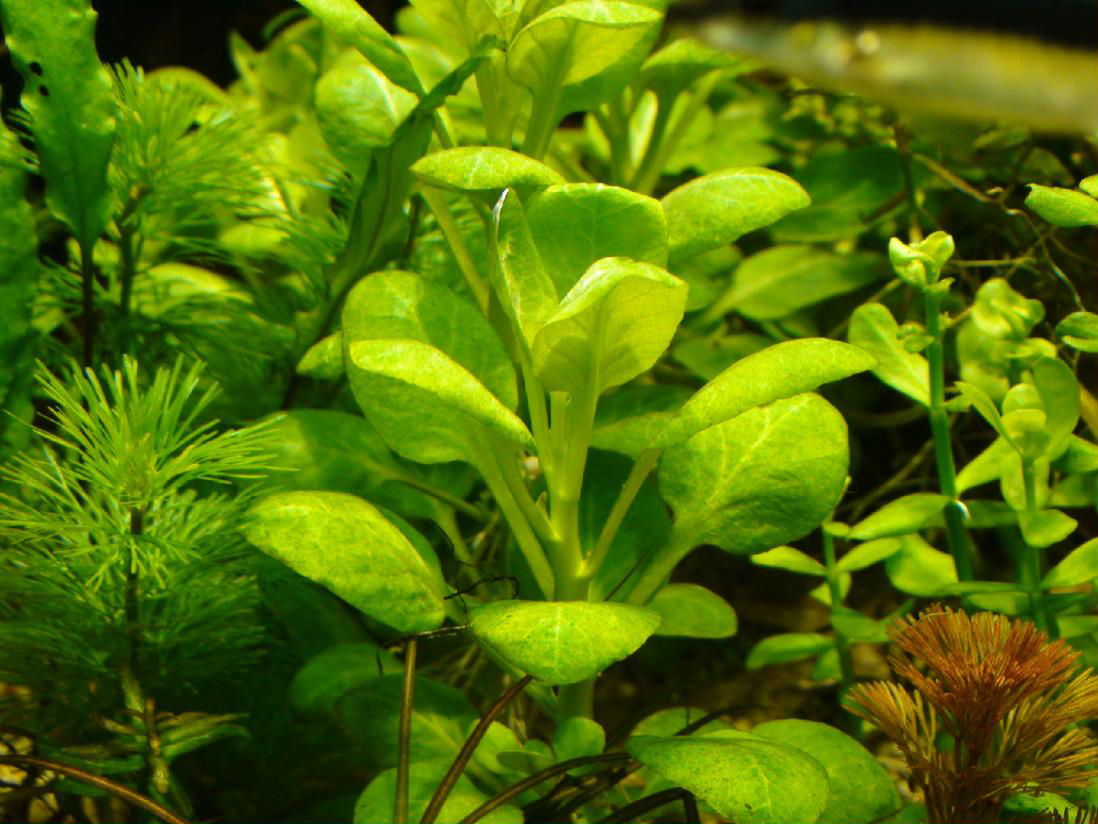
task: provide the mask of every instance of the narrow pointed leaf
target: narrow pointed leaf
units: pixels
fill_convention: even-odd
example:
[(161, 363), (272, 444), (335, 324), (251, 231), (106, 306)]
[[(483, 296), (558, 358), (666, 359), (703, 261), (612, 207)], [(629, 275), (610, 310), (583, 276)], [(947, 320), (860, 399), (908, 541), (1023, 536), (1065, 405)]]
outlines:
[(552, 280), (547, 273), (527, 222), (523, 205), (516, 193), (508, 189), (499, 199), (493, 212), (490, 239), (491, 270), (493, 285), (504, 311), (508, 314), (526, 347), (532, 343), (536, 334), (557, 308), (557, 294)]
[(406, 634), (438, 628), (444, 619), (443, 582), (399, 530), (372, 505), (357, 497), (341, 493), (297, 491), (272, 495), (251, 508), (244, 533), (249, 541), (304, 576), (321, 584), (369, 616)]
[(704, 736), (681, 737), (632, 736), (627, 743), (628, 752), (664, 779), (688, 790), (709, 804), (723, 817), (738, 824), (788, 824), (792, 822), (814, 822), (828, 804), (829, 788), (826, 770), (816, 759), (803, 751), (779, 742), (741, 731)]
[(608, 602), (557, 602), (501, 601), (483, 605), (472, 611), (469, 626), (477, 640), (488, 650), (516, 668), (552, 685), (569, 684), (592, 678), (611, 664), (632, 654), (653, 634), (660, 622), (659, 614), (649, 609)]
[(809, 205), (809, 197), (797, 182), (784, 174), (763, 168), (749, 167), (726, 170), (697, 178), (675, 189), (661, 200), (668, 220), (671, 265), (732, 242), (748, 232), (769, 225), (789, 213)]
[(545, 322), (534, 340), (533, 361), (536, 373), (547, 389), (577, 394), (591, 381), (599, 393), (630, 380), (649, 369), (666, 349), (683, 316), (688, 285), (658, 267), (624, 258), (606, 258), (593, 264), (561, 302), (556, 312)]
[(354, 0), (299, 0), (300, 4), (321, 21), (325, 27), (342, 40), (355, 48), (393, 83), (419, 97), (423, 97), (424, 89), (415, 71), (403, 50), (393, 37), (380, 26), (369, 13)]

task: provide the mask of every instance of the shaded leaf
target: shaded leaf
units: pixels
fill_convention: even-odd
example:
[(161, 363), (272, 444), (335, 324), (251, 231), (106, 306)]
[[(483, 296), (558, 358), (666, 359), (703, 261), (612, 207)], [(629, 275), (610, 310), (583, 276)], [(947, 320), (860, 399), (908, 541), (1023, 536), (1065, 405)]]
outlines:
[(659, 614), (662, 619), (656, 635), (701, 638), (726, 638), (735, 635), (738, 625), (736, 612), (724, 599), (707, 589), (698, 585), (685, 583), (671, 583), (661, 589), (647, 606)]
[(634, 736), (627, 740), (627, 750), (647, 767), (673, 783), (688, 790), (709, 804), (722, 816), (739, 824), (783, 824), (814, 821), (827, 805), (829, 789), (826, 770), (817, 760), (803, 751), (781, 743), (747, 733), (731, 732), (699, 737), (678, 737)]

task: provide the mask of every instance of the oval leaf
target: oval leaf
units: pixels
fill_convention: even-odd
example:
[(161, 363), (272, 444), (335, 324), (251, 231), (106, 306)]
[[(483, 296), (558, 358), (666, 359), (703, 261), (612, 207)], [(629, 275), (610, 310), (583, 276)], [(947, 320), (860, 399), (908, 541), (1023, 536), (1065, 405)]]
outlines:
[(660, 463), (658, 480), (661, 493), (676, 515), (670, 543), (697, 546), (711, 543), (737, 555), (759, 552), (798, 539), (819, 525), (838, 501), (845, 483), (848, 464), (847, 427), (841, 415), (825, 399), (813, 394), (803, 394), (750, 411), (700, 433), (685, 443), (667, 450)]
[(1030, 191), (1025, 200), (1025, 205), (1031, 209), (1048, 222), (1061, 227), (1077, 227), (1098, 225), (1098, 200), (1084, 193), (1058, 187), (1049, 187), (1036, 184), (1029, 184)]
[(609, 665), (632, 654), (654, 633), (660, 622), (660, 616), (652, 610), (609, 602), (558, 602), (502, 601), (477, 607), (471, 614), (469, 626), (477, 640), (491, 652), (510, 664), (551, 685), (571, 684), (594, 677)]
[(855, 540), (864, 541), (916, 532), (942, 512), (949, 500), (947, 496), (931, 493), (914, 493), (889, 502), (851, 528), (848, 536)]
[(799, 719), (782, 719), (756, 725), (752, 730), (754, 734), (783, 743), (806, 752), (824, 766), (829, 777), (830, 793), (827, 806), (814, 824), (869, 824), (900, 808), (901, 803), (892, 778), (872, 754), (854, 738), (827, 724)]
[(517, 407), (518, 397), (514, 367), (501, 341), (481, 312), (468, 300), (443, 285), (409, 272), (385, 271), (375, 273), (360, 281), (348, 294), (342, 316), (343, 340), (348, 347), (357, 341), (383, 338), (416, 340), (429, 344), (442, 352), (474, 376), (509, 409)]
[(548, 390), (581, 394), (587, 386), (593, 385), (597, 394), (628, 381), (649, 369), (666, 349), (682, 318), (687, 294), (687, 284), (658, 267), (624, 258), (607, 258), (594, 263), (561, 302), (559, 307), (539, 331), (533, 344), (533, 361), (536, 374)]
[(784, 824), (815, 821), (828, 803), (828, 778), (824, 767), (814, 758), (801, 750), (758, 736), (738, 732), (698, 737), (632, 736), (627, 743), (627, 750), (647, 767), (674, 784), (683, 787), (708, 803), (722, 816), (739, 824)]
[(823, 384), (841, 379), (873, 367), (875, 359), (852, 345), (821, 338), (806, 338), (779, 343), (737, 361), (704, 386), (682, 406), (673, 422), (659, 436), (655, 445), (666, 447), (686, 440), (695, 434), (720, 422), (729, 420), (752, 408), (810, 391)]
[(564, 179), (550, 167), (521, 153), (498, 147), (462, 147), (438, 151), (425, 156), (412, 165), (412, 171), (423, 183), (460, 192), (497, 192), (506, 188), (518, 186), (544, 186), (563, 183)]
[[(374, 778), (360, 796), (355, 804), (353, 820), (354, 824), (377, 824), (393, 821), (394, 804), (396, 789), (397, 769), (389, 769)], [(418, 761), (409, 765), (408, 788), (408, 821), (418, 821), (450, 766), (449, 760)], [(488, 797), (479, 791), (467, 776), (461, 775), (448, 796), (436, 820), (441, 824), (455, 824), (486, 801)], [(508, 804), (497, 808), (478, 820), (493, 824), (522, 824), (523, 818), (521, 810), (514, 805)]]
[(439, 628), (444, 618), (443, 583), (402, 533), (369, 503), (355, 496), (334, 492), (296, 491), (272, 495), (250, 508), (244, 531), (247, 540), (307, 578), (321, 584), (369, 616), (404, 634)]
[(685, 583), (671, 583), (660, 590), (647, 606), (660, 614), (662, 619), (656, 635), (702, 638), (727, 638), (736, 634), (738, 627), (737, 617), (733, 608), (724, 599), (707, 589), (698, 585)]
[(466, 461), (476, 466), (488, 437), (501, 437), (530, 449), (534, 448), (533, 438), (520, 419), (508, 409), (475, 377), (436, 348), (418, 341), (382, 339), (353, 342), (348, 349), (348, 373), (352, 389), (366, 416), (393, 450), (402, 456), (421, 463), (440, 463), (458, 460)]
[(367, 63), (350, 65), (339, 65), (320, 78), (316, 85), (314, 97), (318, 124), (325, 141), (334, 155), (355, 174), (365, 174), (370, 150), (390, 143), (396, 129), (416, 104), (417, 97), (389, 82), (382, 73)]
[(1042, 587), (1048, 589), (1074, 586), (1085, 582), (1098, 580), (1098, 538), (1086, 542), (1072, 551), (1046, 574), (1042, 580)]
[(835, 640), (819, 633), (785, 633), (765, 638), (753, 647), (745, 662), (747, 669), (752, 670), (776, 664), (793, 662), (816, 656), (834, 647)]
[(546, 269), (556, 286), (558, 294), (566, 294), (595, 261), (608, 257), (624, 257), (661, 267), (667, 264), (667, 225), (663, 210), (658, 201), (623, 188), (597, 183), (571, 183), (543, 189), (530, 198), (525, 211), (529, 227)]
[(530, 89), (536, 94), (551, 85), (566, 86), (583, 82), (611, 67), (630, 52), (661, 20), (660, 13), (644, 6), (615, 0), (578, 0), (557, 5), (535, 18), (516, 35), (507, 52), (507, 72), (514, 81)]
[(749, 167), (722, 171), (697, 178), (673, 190), (662, 199), (669, 229), (670, 259), (672, 265), (709, 250), (731, 243), (747, 232), (769, 225), (789, 213), (809, 205), (809, 196), (796, 181), (785, 175), (765, 168)]
[(947, 586), (958, 581), (954, 561), (951, 556), (932, 547), (917, 535), (909, 535), (902, 538), (902, 548), (887, 559), (885, 563), (885, 569), (892, 584), (902, 592), (922, 597), (932, 597), (942, 594)]

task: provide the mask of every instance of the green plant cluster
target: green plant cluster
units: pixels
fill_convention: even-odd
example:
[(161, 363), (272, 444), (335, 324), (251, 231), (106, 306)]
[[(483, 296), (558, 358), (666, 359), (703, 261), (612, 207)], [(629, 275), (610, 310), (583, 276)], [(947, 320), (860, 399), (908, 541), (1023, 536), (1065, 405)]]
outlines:
[[(413, 0), (389, 34), (353, 0), (308, 0), (270, 25), (263, 48), (229, 39), (239, 78), (226, 90), (193, 71), (101, 64), (89, 0), (0, 0), (0, 27), (24, 88), (0, 132), (0, 771), (0, 803), (16, 818), (399, 822), (687, 821), (957, 824), (974, 808), (989, 820), (1082, 820), (1098, 801), (1092, 677), (1075, 669), (1098, 666), (1098, 401), (1086, 379), (1098, 350), (1092, 247), (1098, 219), (1098, 152), (1092, 138), (1047, 138), (1018, 127), (913, 120), (859, 97), (818, 90), (666, 28), (662, 0)], [(794, 718), (765, 705), (744, 724), (685, 700), (708, 673), (666, 678), (692, 651), (710, 661), (715, 679), (801, 677), (831, 703), (817, 718)], [(901, 658), (896, 671), (926, 690), (936, 715), (896, 685), (865, 687), (874, 650), (909, 637), (889, 626), (926, 599), (958, 603), (938, 636), (909, 654), (946, 649), (945, 689)], [(1056, 742), (1054, 770), (1000, 756), (1028, 723)], [(747, 621), (737, 597), (778, 602), (790, 587), (810, 620)], [(601, 686), (610, 682), (657, 698), (613, 731)], [(908, 761), (916, 796), (873, 755), (879, 736), (866, 720), (893, 738)], [(1033, 702), (972, 687), (1009, 682)], [(996, 784), (973, 777), (994, 753)]]

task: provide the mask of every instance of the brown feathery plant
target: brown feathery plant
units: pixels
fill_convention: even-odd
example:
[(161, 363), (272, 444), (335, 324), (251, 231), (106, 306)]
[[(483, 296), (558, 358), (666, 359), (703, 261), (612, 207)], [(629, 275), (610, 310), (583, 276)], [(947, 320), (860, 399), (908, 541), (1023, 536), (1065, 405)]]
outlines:
[[(929, 824), (994, 824), (1007, 796), (1021, 792), (1053, 791), (1082, 786), (1098, 773), (1098, 746), (1080, 723), (1098, 717), (1098, 676), (1089, 670), (1076, 672), (1078, 654), (1062, 640), (1052, 642), (1031, 623), (985, 612), (973, 616), (934, 603), (914, 619), (909, 616), (891, 626), (889, 636), (900, 649), (888, 657), (893, 670), (913, 684), (915, 692), (895, 683), (881, 682), (858, 685), (850, 692), (851, 710), (880, 728), (899, 748), (925, 795)], [(953, 747), (940, 750), (935, 742), (939, 729), (951, 735)]]

